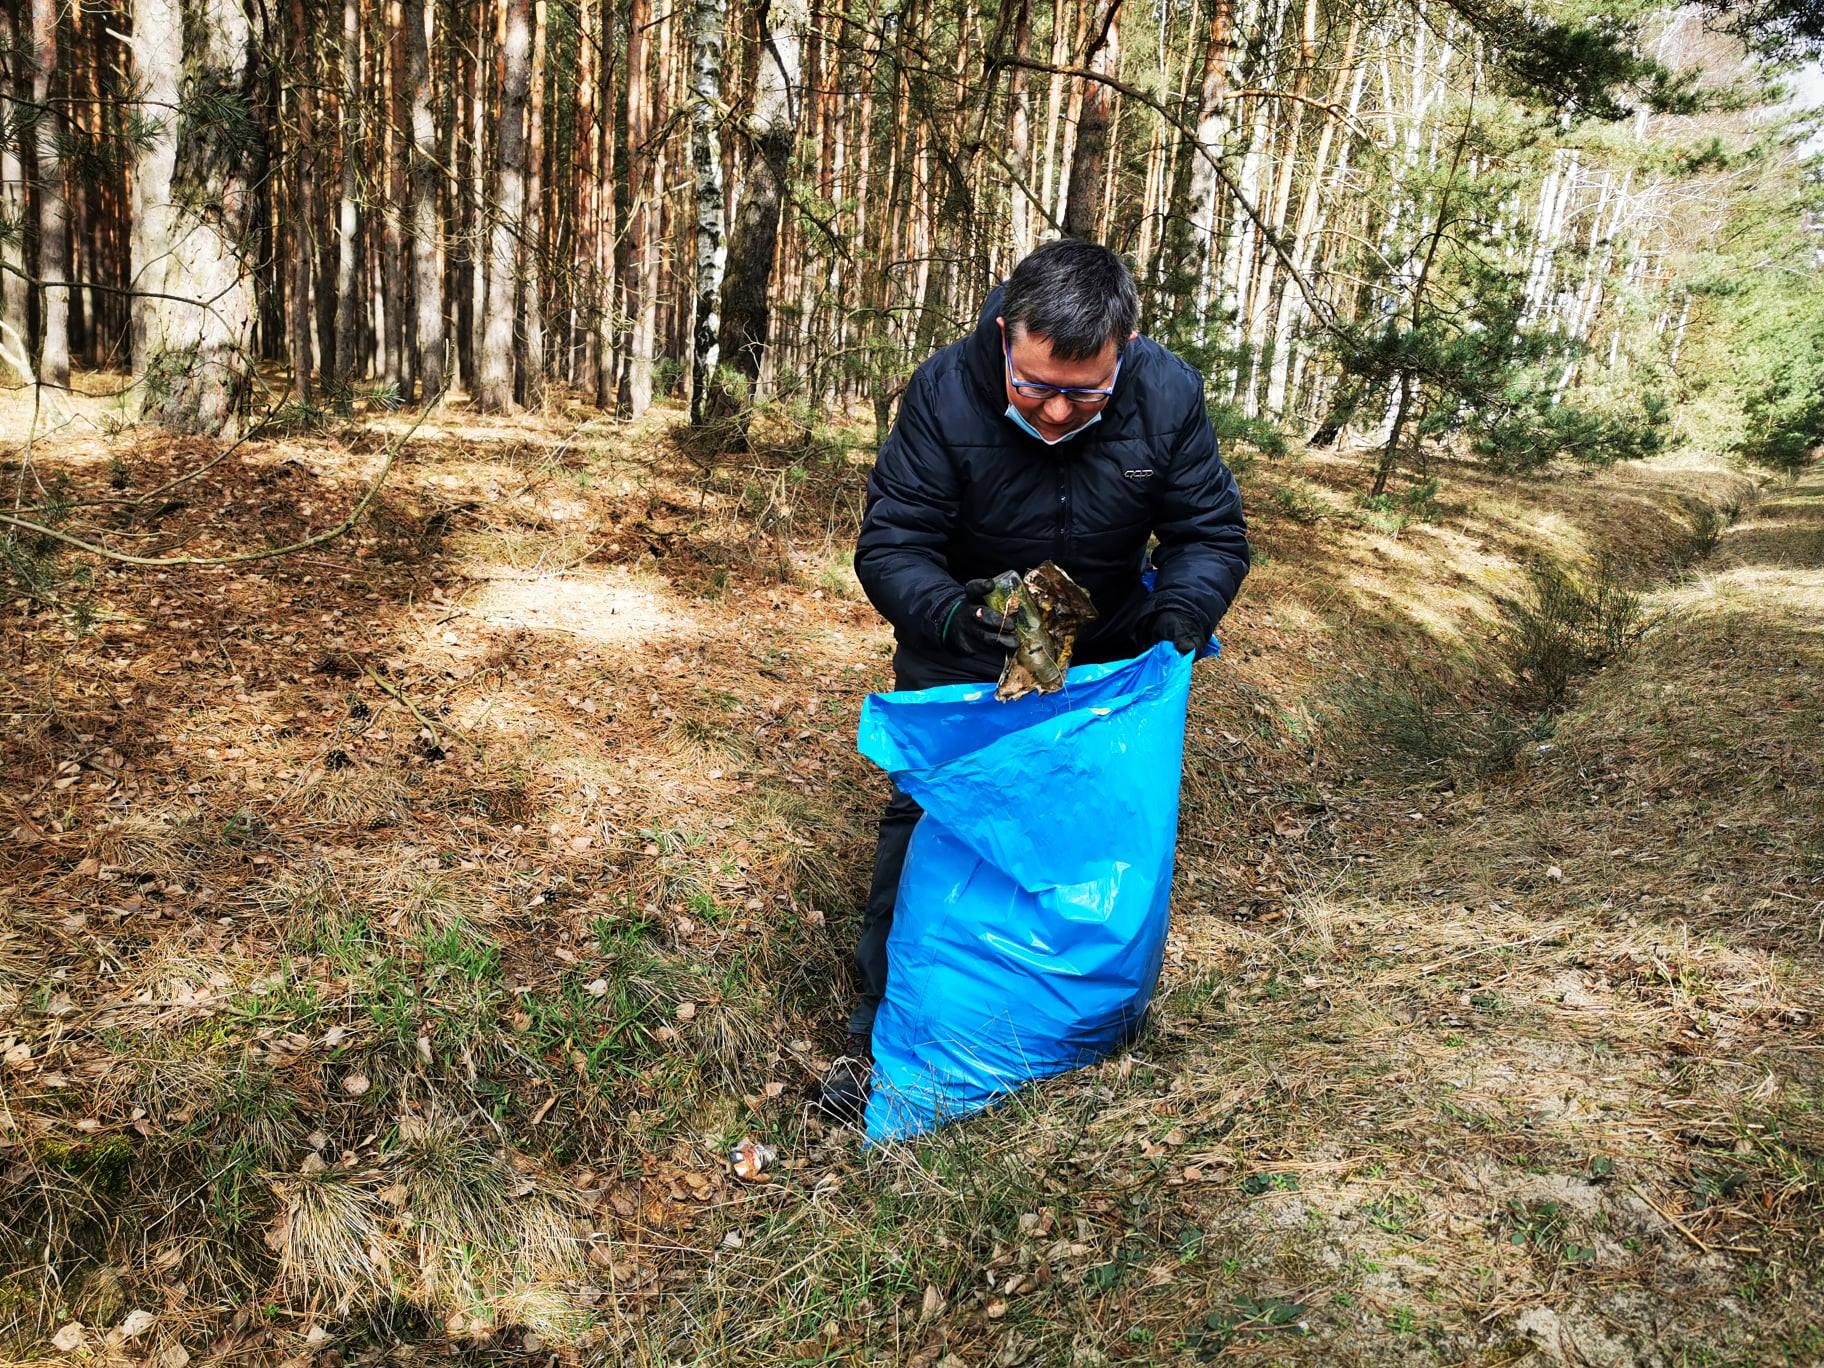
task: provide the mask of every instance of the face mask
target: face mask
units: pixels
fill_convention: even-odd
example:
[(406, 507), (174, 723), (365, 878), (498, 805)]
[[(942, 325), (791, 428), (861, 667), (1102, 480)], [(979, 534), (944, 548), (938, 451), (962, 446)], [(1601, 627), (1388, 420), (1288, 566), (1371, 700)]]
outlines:
[(1054, 446), (1073, 439), (1101, 420), (1102, 412), (1098, 411), (1083, 425), (1066, 433), (1055, 439), (1044, 437), (1018, 410), (1010, 401), (1004, 415), (1026, 433), (1048, 446)]

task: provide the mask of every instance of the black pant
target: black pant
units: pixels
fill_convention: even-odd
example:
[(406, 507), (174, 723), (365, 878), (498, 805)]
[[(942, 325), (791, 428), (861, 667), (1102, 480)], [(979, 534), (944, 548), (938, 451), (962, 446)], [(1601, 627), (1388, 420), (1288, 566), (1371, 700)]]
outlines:
[[(912, 832), (924, 810), (895, 786), (881, 818), (873, 875), (854, 956), (858, 1000), (848, 1020), (849, 1033), (871, 1035), (875, 1014), (884, 995), (888, 971), (887, 946), (899, 884)], [(935, 657), (901, 648), (894, 657), (896, 690), (918, 690), (949, 684), (996, 680), (1003, 661), (993, 657)], [(1091, 643), (1076, 664), (1123, 659), (1151, 644), (1137, 624), (1139, 602), (1114, 614), (1100, 641)]]
[[(871, 1035), (874, 1018), (885, 991), (888, 968), (886, 945), (891, 928), (897, 892), (912, 832), (924, 811), (918, 804), (895, 786), (881, 818), (873, 875), (854, 956), (855, 978), (859, 996), (848, 1022), (849, 1033)], [(987, 657), (962, 657), (936, 658), (901, 649), (894, 657), (896, 691), (919, 690), (944, 684), (977, 683), (996, 678), (1000, 664)]]

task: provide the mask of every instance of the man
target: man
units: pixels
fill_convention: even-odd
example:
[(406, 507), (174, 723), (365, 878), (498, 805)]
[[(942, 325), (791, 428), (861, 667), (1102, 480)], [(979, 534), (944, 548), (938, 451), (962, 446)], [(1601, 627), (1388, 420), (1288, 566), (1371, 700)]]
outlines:
[[(1062, 239), (1034, 250), (989, 297), (975, 332), (932, 356), (914, 375), (871, 477), (854, 569), (871, 602), (895, 627), (897, 689), (996, 680), (1014, 639), (985, 599), (992, 576), (1053, 560), (1091, 595), (1100, 614), (1077, 639), (1075, 664), (1125, 659), (1167, 640), (1183, 653), (1198, 651), (1228, 607), (1250, 563), (1237, 485), (1219, 457), (1198, 372), (1136, 331), (1138, 300), (1132, 277), (1116, 254), (1095, 243)], [(922, 810), (896, 790), (882, 819), (872, 884), (855, 958), (860, 998), (848, 1022), (848, 1053), (824, 1084), (825, 1109), (844, 1117), (864, 1104), (872, 1025), (889, 973), (886, 945), (908, 842)], [(1142, 587), (1149, 536), (1156, 536), (1154, 588)]]

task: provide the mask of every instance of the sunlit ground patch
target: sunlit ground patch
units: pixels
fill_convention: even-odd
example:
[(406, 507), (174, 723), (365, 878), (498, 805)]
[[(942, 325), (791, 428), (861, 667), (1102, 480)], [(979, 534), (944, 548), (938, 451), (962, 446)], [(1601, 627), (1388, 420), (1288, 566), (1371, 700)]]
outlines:
[(491, 582), (479, 588), (467, 604), (475, 617), (492, 627), (569, 633), (589, 641), (606, 644), (640, 643), (687, 634), (694, 625), (687, 611), (668, 602), (662, 583), (614, 567), (568, 574)]

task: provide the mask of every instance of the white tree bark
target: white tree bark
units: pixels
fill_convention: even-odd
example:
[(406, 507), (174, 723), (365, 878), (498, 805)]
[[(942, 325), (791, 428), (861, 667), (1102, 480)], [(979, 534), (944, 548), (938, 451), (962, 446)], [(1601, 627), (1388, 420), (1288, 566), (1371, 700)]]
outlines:
[[(255, 306), (251, 266), (249, 151), (251, 147), (253, 50), (251, 25), (238, 0), (136, 0), (132, 44), (148, 133), (134, 171), (132, 211), (133, 352), (141, 414), (178, 431), (233, 435), (250, 368), (249, 345)], [(194, 117), (197, 101), (207, 99), (208, 117)]]
[(719, 304), (721, 323), (717, 360), (746, 381), (747, 394), (741, 394), (738, 386), (715, 386), (711, 395), (716, 417), (731, 417), (759, 393), (766, 362), (775, 349), (769, 347), (771, 293), (790, 158), (802, 100), (802, 51), (809, 10), (806, 0), (771, 0), (766, 12), (766, 39), (759, 61), (748, 133), (752, 146), (740, 187)]
[(426, 400), (444, 391), (447, 346), (444, 307), (442, 237), (437, 195), (441, 175), (437, 162), (437, 136), (432, 110), (425, 0), (403, 0), (403, 19), (405, 24), (411, 127), (411, 246), (416, 298), (417, 379)]
[(695, 188), (695, 302), (690, 419), (695, 426), (704, 420), (705, 402), (719, 362), (720, 296), (727, 259), (721, 143), (719, 131), (726, 0), (692, 0), (691, 150)]
[[(1217, 224), (1221, 186), (1216, 163), (1224, 154), (1231, 124), (1229, 109), (1230, 57), (1236, 20), (1235, 0), (1213, 0), (1213, 13), (1201, 86), (1195, 148), (1187, 150), (1191, 158), (1188, 181), (1188, 195), (1192, 220), (1192, 260), (1186, 265), (1197, 282), (1195, 339), (1200, 343), (1206, 341), (1214, 280)], [(1259, 0), (1248, 0), (1240, 22), (1243, 33), (1252, 25)]]
[(337, 256), (334, 375), (341, 386), (351, 387), (360, 376), (358, 359), (362, 301), (358, 278), (359, 196), (359, 166), (362, 155), (361, 95), (361, 33), (357, 0), (344, 0), (342, 34), (342, 120), (343, 154), (337, 224)]

